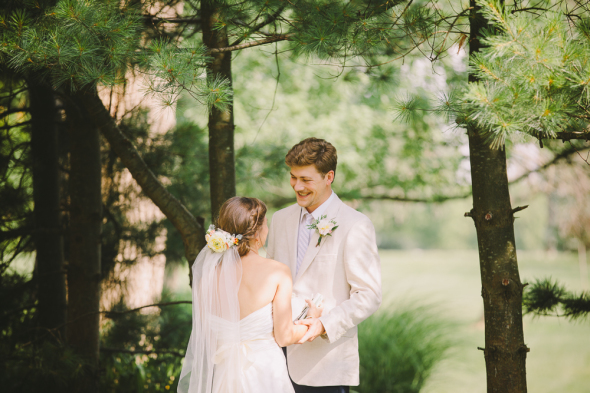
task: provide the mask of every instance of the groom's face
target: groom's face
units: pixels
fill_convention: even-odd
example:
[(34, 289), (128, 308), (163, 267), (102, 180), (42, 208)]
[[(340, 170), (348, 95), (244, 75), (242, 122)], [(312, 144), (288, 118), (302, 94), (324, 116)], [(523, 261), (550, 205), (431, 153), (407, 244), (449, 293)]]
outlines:
[(290, 174), (291, 176), (290, 183), (296, 194), (297, 202), (299, 205), (307, 209), (310, 213), (328, 199), (331, 193), (331, 184), (334, 178), (334, 173), (331, 171), (325, 175), (321, 174), (313, 164), (308, 166), (297, 166), (291, 167)]

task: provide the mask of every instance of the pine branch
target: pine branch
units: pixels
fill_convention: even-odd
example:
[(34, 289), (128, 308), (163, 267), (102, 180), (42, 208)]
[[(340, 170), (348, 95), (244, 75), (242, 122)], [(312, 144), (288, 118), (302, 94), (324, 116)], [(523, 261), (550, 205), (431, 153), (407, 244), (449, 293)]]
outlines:
[(138, 354), (147, 354), (145, 355), (154, 354), (161, 354), (172, 355), (183, 358), (186, 355), (178, 351), (168, 350), (132, 350), (113, 348), (105, 347), (101, 347), (100, 350), (101, 352), (114, 353)]
[(106, 317), (111, 317), (111, 315), (122, 315), (132, 313), (146, 308), (155, 307), (161, 308), (173, 305), (184, 304), (192, 304), (192, 301), (173, 301), (175, 302), (158, 303), (142, 306), (133, 309), (122, 311), (100, 311), (101, 314), (106, 314)]
[(510, 11), (512, 15), (518, 12), (538, 11), (548, 12), (548, 9), (537, 7), (529, 7), (525, 8), (513, 9)]
[(583, 140), (590, 141), (590, 132), (557, 132), (555, 138), (547, 137), (544, 139), (559, 139), (563, 141), (564, 142), (572, 140)]
[(283, 34), (281, 35), (276, 35), (260, 40), (252, 41), (231, 46), (222, 48), (212, 48), (207, 51), (210, 53), (218, 53), (229, 52), (257, 46), (264, 45), (271, 43), (282, 41), (286, 41), (290, 39), (294, 34)]
[(158, 17), (151, 15), (143, 15), (144, 22), (145, 21), (156, 23), (169, 23), (180, 24), (184, 23), (189, 24), (202, 24), (202, 19), (196, 16), (194, 17), (172, 17), (168, 18), (162, 17)]
[(27, 121), (11, 125), (8, 125), (0, 127), (0, 130), (8, 130), (16, 127), (20, 127), (26, 125), (31, 124), (31, 120)]
[(53, 334), (53, 332), (57, 331), (70, 324), (84, 318), (98, 314), (104, 314), (108, 317), (109, 314), (120, 315), (138, 311), (144, 308), (151, 307), (164, 307), (172, 305), (183, 304), (192, 304), (192, 301), (175, 301), (177, 302), (158, 303), (139, 307), (131, 310), (121, 311), (122, 312), (114, 311), (102, 311), (86, 313), (81, 315), (74, 319), (68, 321), (54, 328), (50, 329), (43, 329), (46, 334), (40, 335), (33, 340), (27, 343), (23, 344), (21, 348), (23, 348), (41, 340), (42, 340), (48, 335)]
[(590, 150), (590, 145), (580, 149), (570, 148), (564, 150), (558, 154), (553, 157), (554, 158), (536, 169), (530, 170), (509, 182), (509, 184), (513, 184), (518, 182), (523, 179), (528, 177), (531, 174), (537, 172), (542, 171), (555, 164), (559, 161), (566, 158), (575, 153), (586, 150)]
[(7, 312), (3, 314), (0, 318), (4, 319), (13, 315), (18, 314), (26, 310), (29, 310), (34, 308), (37, 307), (37, 304), (29, 304), (31, 305), (24, 306), (20, 308), (13, 310)]
[(33, 228), (29, 227), (23, 227), (19, 228), (6, 231), (0, 231), (0, 242), (4, 242), (3, 241), (15, 239), (20, 237), (23, 236), (31, 235), (33, 232)]
[[(238, 39), (229, 46), (231, 47), (237, 45), (238, 45), (249, 35), (254, 32), (259, 32), (262, 28), (275, 21), (282, 13), (285, 9), (286, 5), (281, 6), (276, 12), (267, 18), (262, 22), (250, 28), (249, 32), (247, 33), (242, 37)], [(266, 35), (268, 34), (263, 34)]]
[(442, 203), (450, 200), (463, 199), (469, 197), (472, 193), (465, 193), (467, 194), (451, 195), (444, 195), (436, 196), (429, 198), (414, 198), (400, 197), (385, 195), (363, 195), (358, 199), (375, 200), (386, 200), (400, 202), (425, 203)]
[(556, 281), (554, 282), (550, 279), (538, 280), (523, 294), (523, 305), (526, 313), (532, 313), (541, 316), (551, 316), (566, 317), (572, 319), (584, 318), (590, 315), (590, 293), (584, 292), (578, 295), (568, 291)]
[(4, 117), (8, 116), (12, 114), (24, 112), (29, 112), (29, 108), (27, 107), (23, 108), (14, 108), (4, 111), (0, 113), (0, 117)]
[(24, 92), (28, 91), (28, 87), (29, 86), (25, 87), (16, 91), (13, 91), (8, 94), (4, 95), (0, 95), (0, 99), (7, 99), (15, 96)]

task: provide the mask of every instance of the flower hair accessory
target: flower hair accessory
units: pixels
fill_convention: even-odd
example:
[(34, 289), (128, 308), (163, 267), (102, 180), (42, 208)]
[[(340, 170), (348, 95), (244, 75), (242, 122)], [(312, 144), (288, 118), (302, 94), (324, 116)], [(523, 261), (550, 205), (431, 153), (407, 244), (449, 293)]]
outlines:
[(339, 227), (334, 219), (328, 220), (326, 215), (322, 215), (319, 219), (312, 221), (311, 225), (308, 225), (308, 229), (315, 229), (319, 234), (318, 243), (317, 241), (316, 247), (318, 247), (324, 237), (333, 235), (331, 233)]
[(236, 245), (238, 245), (243, 236), (240, 234), (238, 235), (234, 235), (220, 229), (216, 229), (214, 225), (210, 225), (205, 237), (207, 242), (207, 246), (214, 252), (221, 253)]

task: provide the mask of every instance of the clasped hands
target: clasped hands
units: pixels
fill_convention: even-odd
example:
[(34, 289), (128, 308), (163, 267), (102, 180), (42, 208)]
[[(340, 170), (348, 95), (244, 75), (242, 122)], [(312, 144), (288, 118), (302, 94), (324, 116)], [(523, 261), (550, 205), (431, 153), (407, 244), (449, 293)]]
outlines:
[(304, 336), (296, 344), (302, 344), (308, 341), (310, 342), (319, 336), (325, 333), (325, 329), (322, 323), (318, 318), (322, 315), (323, 309), (323, 303), (317, 306), (309, 299), (305, 299), (306, 303), (308, 304), (309, 308), (306, 319), (296, 321), (295, 324), (300, 325), (304, 325), (308, 327), (308, 329)]

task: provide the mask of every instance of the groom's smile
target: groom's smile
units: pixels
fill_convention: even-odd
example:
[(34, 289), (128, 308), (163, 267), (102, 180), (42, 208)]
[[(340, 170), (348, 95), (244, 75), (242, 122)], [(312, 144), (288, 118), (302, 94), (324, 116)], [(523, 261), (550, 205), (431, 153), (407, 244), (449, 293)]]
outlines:
[(333, 180), (333, 172), (331, 171), (323, 176), (313, 164), (307, 166), (293, 166), (290, 173), (291, 177), (290, 182), (292, 187), (296, 193), (297, 203), (311, 213), (331, 196), (331, 184)]

